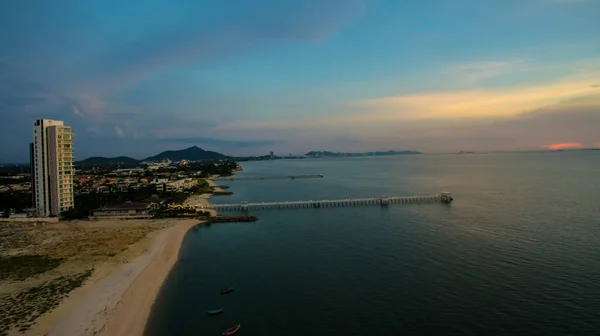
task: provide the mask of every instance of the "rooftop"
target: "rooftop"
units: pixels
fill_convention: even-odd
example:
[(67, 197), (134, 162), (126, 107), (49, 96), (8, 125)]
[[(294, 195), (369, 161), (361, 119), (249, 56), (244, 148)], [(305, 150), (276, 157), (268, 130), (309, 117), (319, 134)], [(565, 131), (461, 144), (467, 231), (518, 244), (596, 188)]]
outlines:
[(150, 204), (151, 203), (125, 203), (123, 204), (109, 205), (99, 208), (93, 210), (96, 211), (118, 211), (137, 210), (139, 211), (147, 209)]

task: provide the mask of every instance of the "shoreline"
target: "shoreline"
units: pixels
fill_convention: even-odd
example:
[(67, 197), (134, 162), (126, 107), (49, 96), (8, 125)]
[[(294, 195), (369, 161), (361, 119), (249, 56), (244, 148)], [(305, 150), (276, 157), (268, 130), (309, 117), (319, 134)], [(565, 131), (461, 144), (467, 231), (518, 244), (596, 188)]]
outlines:
[(27, 335), (37, 335), (60, 336), (65, 335), (80, 336), (96, 335), (117, 336), (128, 336), (143, 335), (151, 310), (162, 286), (171, 270), (179, 258), (179, 253), (183, 240), (190, 229), (205, 222), (192, 219), (183, 219), (169, 227), (153, 232), (140, 242), (132, 245), (130, 249), (143, 249), (142, 253), (126, 260), (114, 262), (106, 262), (96, 268), (92, 276), (80, 287), (74, 290), (52, 311), (38, 318), (36, 327), (29, 331)]
[[(87, 279), (81, 287), (75, 289), (52, 311), (38, 318), (35, 327), (28, 331), (27, 335), (52, 336), (70, 335), (75, 336), (130, 336), (143, 335), (154, 304), (165, 281), (178, 260), (184, 238), (192, 228), (205, 223), (196, 219), (169, 219), (177, 223), (171, 226), (152, 232), (145, 238), (129, 247), (117, 260), (107, 261), (96, 267), (91, 277)], [(210, 206), (208, 200), (213, 194), (203, 194), (190, 196), (183, 204), (191, 205)], [(210, 178), (206, 180), (215, 191), (224, 191)], [(218, 215), (215, 210), (209, 210), (212, 216)]]

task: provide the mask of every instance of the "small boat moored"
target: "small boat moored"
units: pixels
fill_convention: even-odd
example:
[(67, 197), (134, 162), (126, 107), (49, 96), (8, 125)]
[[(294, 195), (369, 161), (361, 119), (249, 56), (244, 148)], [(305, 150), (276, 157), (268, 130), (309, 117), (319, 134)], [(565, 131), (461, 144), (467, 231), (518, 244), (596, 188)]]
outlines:
[(219, 308), (221, 309), (206, 310), (206, 313), (209, 315), (216, 315), (221, 313), (224, 312), (224, 308)]
[(233, 291), (233, 287), (230, 287), (226, 289), (221, 289), (220, 292), (220, 294), (225, 294)]
[(227, 336), (232, 335), (238, 332), (241, 326), (241, 324), (238, 324), (238, 325), (228, 329), (223, 332), (222, 331), (222, 336)]

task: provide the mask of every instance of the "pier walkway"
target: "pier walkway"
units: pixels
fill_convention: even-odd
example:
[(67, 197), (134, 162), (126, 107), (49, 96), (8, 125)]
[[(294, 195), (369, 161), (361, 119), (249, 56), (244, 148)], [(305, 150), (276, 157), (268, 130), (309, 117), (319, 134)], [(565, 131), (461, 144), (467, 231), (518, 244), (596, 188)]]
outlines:
[(322, 178), (325, 176), (322, 174), (302, 174), (300, 175), (283, 175), (261, 176), (249, 176), (239, 177), (235, 176), (225, 177), (218, 177), (213, 180), (218, 181), (222, 181), (227, 180), (231, 181), (240, 180), (262, 180), (285, 179), (292, 179), (315, 178)]
[(445, 203), (450, 203), (453, 199), (450, 192), (444, 192), (439, 194), (424, 196), (385, 196), (366, 198), (327, 200), (293, 201), (252, 203), (244, 202), (236, 204), (216, 204), (197, 208), (200, 210), (215, 210), (219, 212), (224, 212), (275, 209), (313, 208), (344, 207), (375, 205), (386, 206), (390, 204), (413, 204), (438, 202)]

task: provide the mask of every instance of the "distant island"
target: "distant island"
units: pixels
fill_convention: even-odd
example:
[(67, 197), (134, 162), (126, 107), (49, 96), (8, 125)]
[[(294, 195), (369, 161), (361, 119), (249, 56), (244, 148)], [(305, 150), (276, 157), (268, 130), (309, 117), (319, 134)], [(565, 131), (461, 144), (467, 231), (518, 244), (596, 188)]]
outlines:
[(147, 162), (161, 162), (168, 160), (176, 162), (185, 160), (190, 161), (234, 161), (238, 162), (245, 161), (269, 160), (278, 159), (299, 159), (310, 158), (333, 157), (351, 157), (374, 156), (414, 155), (423, 154), (420, 152), (407, 150), (401, 151), (389, 150), (391, 151), (380, 151), (356, 153), (348, 153), (325, 151), (312, 151), (302, 155), (274, 156), (268, 155), (240, 157), (233, 157), (217, 152), (205, 150), (196, 146), (194, 146), (180, 150), (172, 150), (164, 151), (156, 155), (145, 158), (140, 160), (126, 156), (110, 157), (91, 157), (74, 163), (79, 166), (135, 166)]
[(314, 158), (321, 157), (349, 157), (372, 156), (383, 156), (406, 155), (416, 155), (423, 154), (420, 152), (407, 150), (401, 151), (389, 150), (391, 151), (361, 152), (357, 153), (329, 152), (331, 151), (312, 151), (305, 154), (305, 156)]

